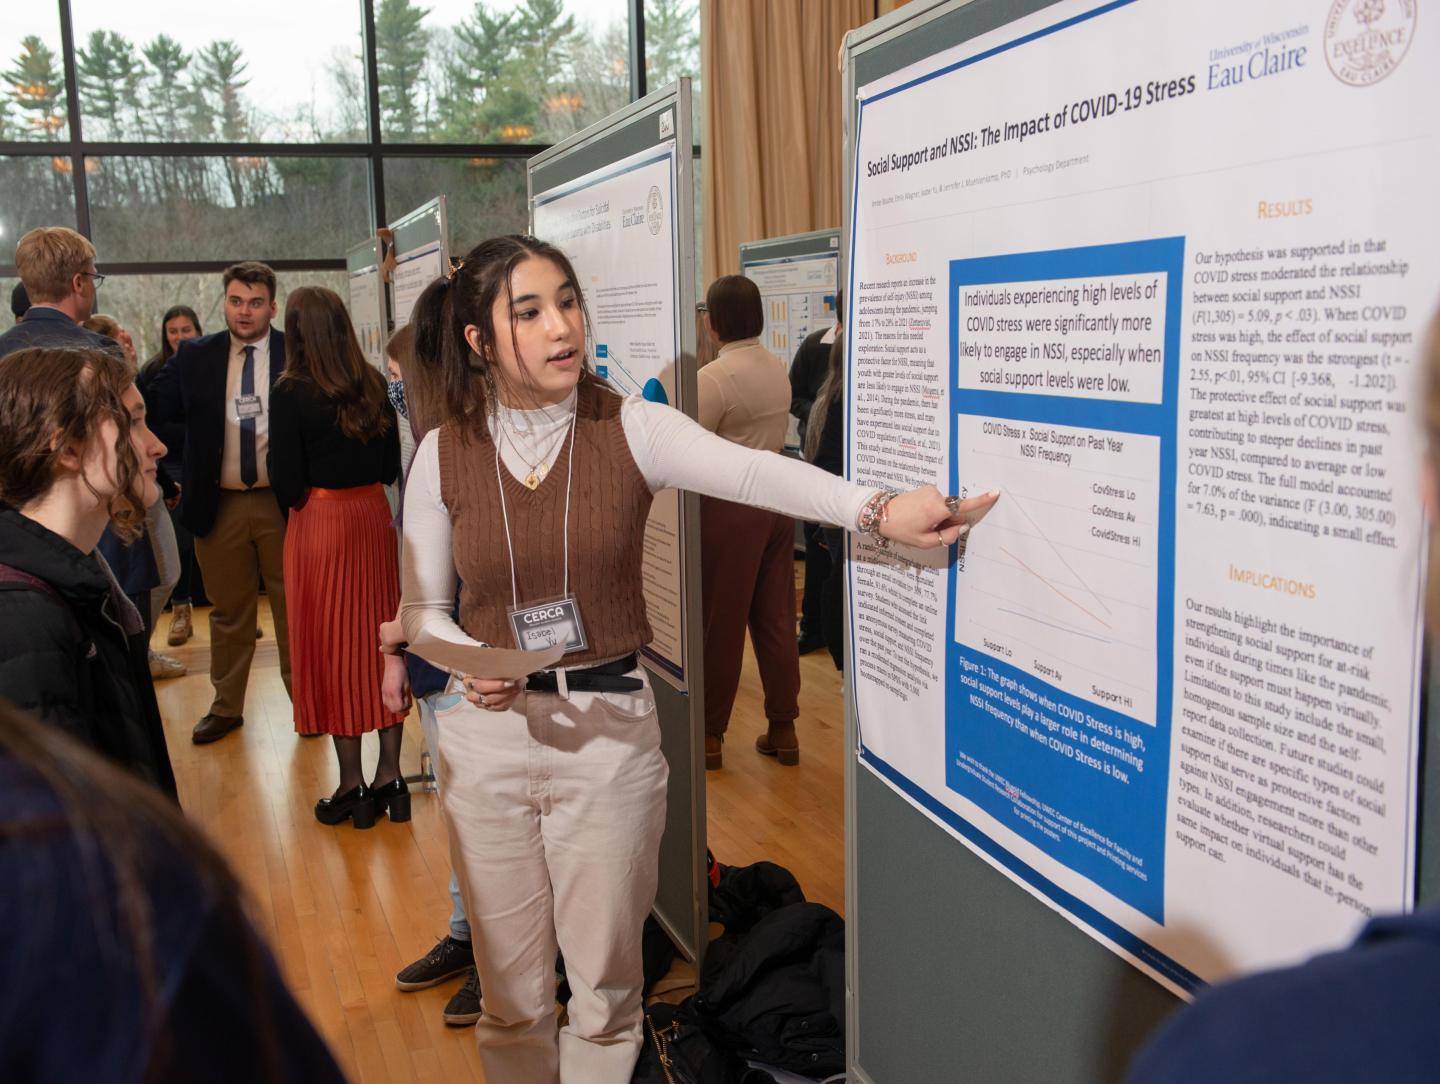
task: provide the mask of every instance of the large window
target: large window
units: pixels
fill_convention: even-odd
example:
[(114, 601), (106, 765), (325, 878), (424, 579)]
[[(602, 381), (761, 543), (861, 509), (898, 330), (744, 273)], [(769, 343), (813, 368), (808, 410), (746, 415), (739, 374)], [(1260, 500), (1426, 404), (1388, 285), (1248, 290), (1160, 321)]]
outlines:
[(73, 18), (77, 85), (84, 133), (86, 140), (162, 142), (310, 142), (364, 140), (366, 131), (361, 6), (356, 0), (256, 0), (231, 8), (215, 8), (189, 0), (69, 0)]
[(629, 10), (625, 0), (376, 0), (376, 48), (382, 136), (388, 141), (413, 142), (550, 144), (576, 132), (630, 101)]
[(483, 237), (526, 227), (526, 159), (626, 105), (640, 88), (657, 89), (679, 75), (698, 74), (698, 0), (259, 0), (225, 10), (181, 0), (0, 0), (0, 275), (13, 275), (14, 242), (35, 225), (70, 225), (93, 239), (108, 280), (101, 300), (151, 352), (161, 311), (180, 301), (205, 314), (210, 278), (233, 259), (260, 258), (276, 264), (284, 280), (340, 272), (348, 248), (399, 215), (441, 193), (447, 197), (453, 249), (462, 252)]
[(384, 165), (387, 201), (392, 218), (424, 203), (439, 193), (446, 194), (451, 248), (459, 256), (485, 238), (506, 233), (524, 232), (528, 224), (528, 200), (526, 166), (524, 159), (482, 156), (463, 158), (387, 158)]
[(244, 258), (269, 260), (342, 259), (347, 246), (371, 232), (368, 162), (363, 158), (250, 156), (227, 157), (99, 157), (86, 159), (93, 240), (102, 263), (223, 261)]
[[(28, 230), (41, 225), (66, 225), (74, 229), (76, 222), (73, 181), (71, 177), (72, 159), (65, 155), (31, 156), (0, 156), (0, 254), (10, 247)], [(0, 255), (0, 263), (9, 263)]]
[(700, 34), (699, 0), (644, 0), (644, 25), (646, 80), (647, 90), (652, 91), (661, 88), (681, 76), (690, 76), (693, 80), (693, 131), (695, 144), (699, 145), (701, 131), (699, 38)]
[[(111, 315), (132, 335), (140, 365), (158, 353), (161, 343), (161, 317), (171, 307), (180, 303), (191, 307), (199, 318), (202, 331), (209, 333), (224, 327), (223, 296), (220, 272), (203, 273), (108, 275), (97, 294), (96, 312)], [(298, 271), (277, 273), (277, 326), (283, 326), (284, 305), (289, 292), (300, 285), (328, 287), (345, 297), (349, 277), (342, 271)], [(18, 278), (0, 278), (0, 331), (11, 326), (10, 299)]]
[[(222, 330), (224, 326), (222, 282), (220, 272), (181, 274), (109, 275), (98, 293), (96, 310), (113, 316), (132, 335), (140, 364), (158, 353), (161, 343), (161, 318), (164, 312), (176, 304), (186, 304), (196, 312), (204, 333)], [(298, 271), (277, 273), (277, 313), (274, 326), (283, 327), (284, 308), (289, 291), (302, 285), (327, 287), (346, 297), (348, 277), (344, 271)]]
[(0, 88), (0, 140), (53, 142), (69, 139), (63, 58), (58, 7), (10, 1), (0, 6)]

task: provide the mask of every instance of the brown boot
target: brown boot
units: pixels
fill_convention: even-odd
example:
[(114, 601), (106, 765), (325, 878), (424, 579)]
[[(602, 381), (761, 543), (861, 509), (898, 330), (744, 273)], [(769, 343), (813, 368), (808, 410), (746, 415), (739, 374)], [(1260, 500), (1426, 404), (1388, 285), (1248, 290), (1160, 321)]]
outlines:
[(722, 768), (723, 736), (706, 734), (705, 739), (705, 770), (718, 770)]
[(770, 721), (768, 733), (756, 738), (756, 750), (765, 756), (775, 756), (781, 765), (794, 766), (799, 763), (799, 753), (798, 742), (793, 721), (781, 722)]

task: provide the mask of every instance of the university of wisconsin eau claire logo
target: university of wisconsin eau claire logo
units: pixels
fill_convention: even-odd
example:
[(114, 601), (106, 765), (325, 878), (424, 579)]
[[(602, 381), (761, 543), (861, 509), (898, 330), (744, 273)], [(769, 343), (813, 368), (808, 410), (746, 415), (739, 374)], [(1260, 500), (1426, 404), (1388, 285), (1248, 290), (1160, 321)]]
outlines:
[(663, 221), (663, 207), (661, 195), (658, 186), (652, 186), (647, 197), (646, 208), (646, 215), (648, 227), (652, 235), (658, 235)]
[(1383, 79), (1402, 62), (1414, 37), (1418, 0), (1333, 0), (1324, 30), (1324, 45), (1327, 62), (1334, 75), (1348, 85), (1360, 87), (1369, 86)]

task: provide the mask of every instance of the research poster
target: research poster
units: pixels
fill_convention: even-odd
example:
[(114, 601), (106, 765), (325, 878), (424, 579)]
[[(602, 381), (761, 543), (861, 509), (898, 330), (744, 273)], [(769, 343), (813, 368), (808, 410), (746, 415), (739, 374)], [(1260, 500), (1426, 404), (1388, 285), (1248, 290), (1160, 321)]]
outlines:
[[(571, 258), (581, 282), (591, 323), (591, 351), (596, 371), (623, 395), (640, 395), (649, 400), (675, 403), (676, 367), (680, 355), (678, 229), (674, 212), (675, 160), (673, 143), (651, 148), (557, 188), (532, 194), (534, 235), (558, 246)], [(680, 493), (669, 489), (656, 494), (646, 533), (643, 575), (647, 609), (654, 637), (645, 654), (669, 681), (685, 689), (684, 612)]]
[(446, 266), (442, 241), (438, 239), (397, 255), (395, 267), (392, 274), (394, 313), (394, 321), (396, 328), (408, 323), (415, 304), (424, 289), (437, 279), (448, 273)]
[(764, 301), (765, 320), (761, 343), (769, 350), (789, 363), (800, 344), (812, 331), (833, 325), (836, 318), (836, 297), (838, 266), (838, 251), (828, 250), (821, 253), (747, 261), (742, 264), (742, 273), (756, 283)]
[[(812, 331), (833, 327), (837, 317), (836, 297), (838, 277), (838, 237), (816, 239), (822, 250), (809, 254), (750, 260), (742, 258), (741, 272), (757, 284), (761, 294), (765, 317), (761, 343), (789, 367), (799, 346)], [(791, 416), (786, 438), (786, 447), (795, 451), (800, 447), (798, 421)]]
[(1003, 495), (962, 546), (941, 557), (854, 546), (848, 589), (856, 662), (854, 692), (863, 763), (986, 859), (1176, 992), (1345, 944), (1371, 914), (1408, 909), (1414, 901), (1424, 528), (1418, 492), (1418, 358), (1440, 286), (1437, 121), (1440, 20), (1419, 18), (1411, 0), (1286, 0), (1181, 4), (1064, 2), (859, 90), (848, 295), (848, 473), (864, 483)]
[(383, 372), (385, 363), (384, 350), (387, 334), (384, 316), (384, 284), (380, 270), (373, 266), (361, 271), (350, 271), (348, 280), (349, 312), (357, 338), (367, 361)]

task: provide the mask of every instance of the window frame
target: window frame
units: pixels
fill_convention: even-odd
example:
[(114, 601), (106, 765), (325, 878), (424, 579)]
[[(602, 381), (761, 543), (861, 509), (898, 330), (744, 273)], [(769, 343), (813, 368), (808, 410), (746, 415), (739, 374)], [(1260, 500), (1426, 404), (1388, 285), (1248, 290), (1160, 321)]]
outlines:
[[(387, 207), (384, 173), (384, 158), (423, 158), (434, 159), (483, 157), (526, 160), (549, 148), (550, 144), (397, 143), (383, 141), (375, 28), (376, 0), (357, 0), (361, 8), (368, 139), (362, 142), (327, 143), (91, 142), (84, 139), (76, 64), (76, 46), (70, 0), (55, 0), (59, 13), (68, 133), (64, 141), (0, 141), (0, 156), (68, 158), (74, 194), (75, 229), (93, 240), (92, 218), (86, 176), (86, 158), (109, 156), (173, 157), (248, 156), (323, 158), (364, 158), (368, 162), (371, 217), (376, 229), (386, 227), (389, 212), (404, 209)], [(628, 53), (631, 102), (646, 95), (644, 0), (625, 0), (629, 22)], [(107, 274), (178, 274), (224, 270), (230, 260), (117, 262), (104, 260), (100, 260)], [(269, 261), (278, 272), (345, 270), (344, 256), (336, 258), (306, 258)], [(16, 277), (12, 248), (0, 249), (0, 277)], [(692, 149), (696, 158), (702, 153), (698, 143)]]

